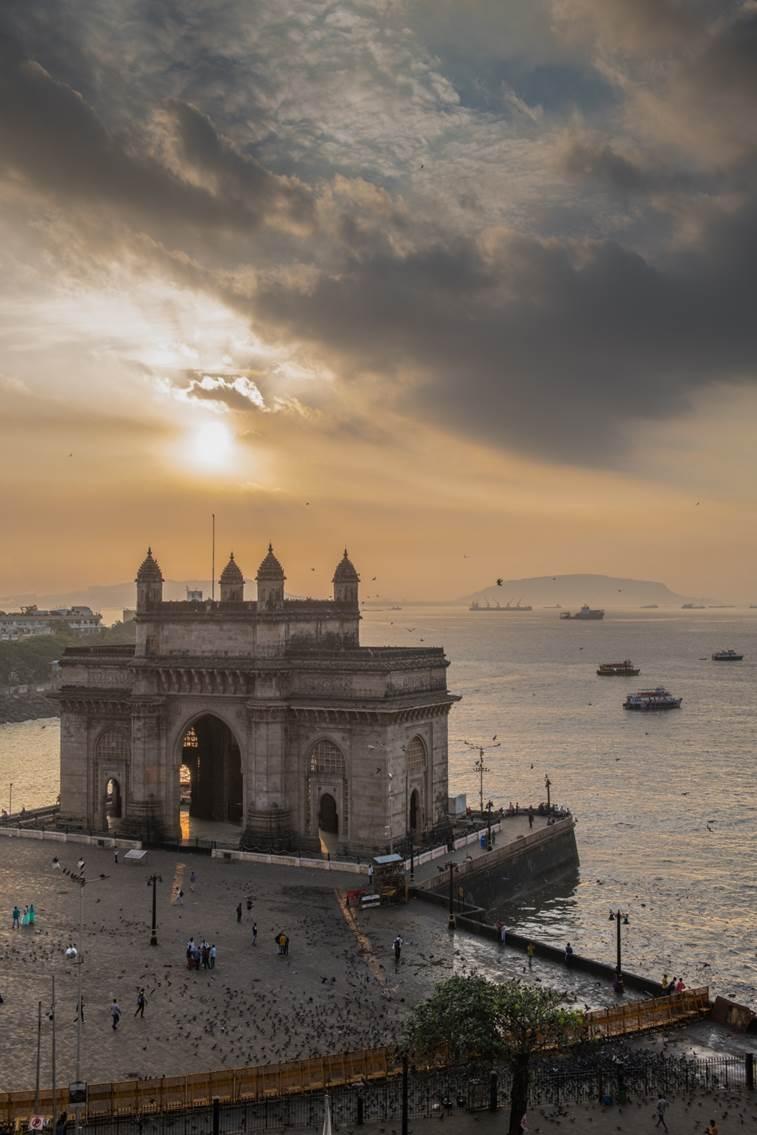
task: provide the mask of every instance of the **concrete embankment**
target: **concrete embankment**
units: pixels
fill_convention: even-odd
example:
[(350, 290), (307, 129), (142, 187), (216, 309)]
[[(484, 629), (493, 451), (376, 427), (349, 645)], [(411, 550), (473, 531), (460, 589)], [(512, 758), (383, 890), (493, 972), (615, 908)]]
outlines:
[[(459, 866), (453, 878), (454, 907), (457, 927), (496, 942), (500, 939), (497, 927), (488, 920), (488, 911), (505, 896), (509, 899), (536, 890), (562, 876), (576, 871), (579, 863), (574, 818), (569, 817), (530, 833)], [(563, 949), (508, 931), (507, 946), (526, 952), (529, 942), (534, 944), (535, 956), (561, 965), (565, 965)], [(414, 896), (422, 901), (446, 908), (449, 903), (449, 877), (446, 873), (413, 889)], [(611, 983), (615, 975), (614, 967), (574, 953), (570, 963), (574, 969), (592, 974)], [(660, 995), (659, 982), (623, 970), (626, 987), (650, 995)]]
[(56, 703), (49, 699), (45, 691), (31, 690), (27, 692), (4, 691), (0, 693), (0, 724), (16, 723), (39, 718), (47, 718), (58, 715), (58, 708)]

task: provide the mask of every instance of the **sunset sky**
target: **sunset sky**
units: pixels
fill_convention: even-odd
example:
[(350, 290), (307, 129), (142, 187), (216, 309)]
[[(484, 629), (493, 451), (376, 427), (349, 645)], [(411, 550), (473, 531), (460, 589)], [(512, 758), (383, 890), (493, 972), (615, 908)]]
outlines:
[(508, 577), (588, 571), (661, 579), (680, 592), (757, 600), (757, 458), (757, 2), (739, 0), (5, 0), (0, 8), (0, 456), (3, 489), (1, 595), (129, 580), (150, 542), (171, 579), (208, 576), (210, 515), (216, 512), (220, 560), (232, 549), (249, 577), (272, 539), (294, 592), (325, 592), (344, 543), (377, 594), (448, 598)]

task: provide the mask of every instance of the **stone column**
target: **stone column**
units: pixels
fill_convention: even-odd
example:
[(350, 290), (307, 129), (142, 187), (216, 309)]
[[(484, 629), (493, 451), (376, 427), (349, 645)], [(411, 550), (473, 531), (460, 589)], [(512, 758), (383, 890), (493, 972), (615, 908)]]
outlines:
[(248, 703), (248, 753), (245, 810), (245, 828), (241, 845), (260, 845), (284, 839), (292, 833), (291, 810), (286, 796), (285, 773), (287, 734), (287, 707), (280, 704)]
[(88, 717), (83, 708), (62, 698), (60, 704), (61, 717), (60, 736), (60, 822), (65, 823), (85, 827), (95, 827), (95, 818), (91, 815), (88, 788), (89, 749), (88, 732)]
[(127, 816), (122, 824), (122, 831), (151, 843), (160, 842), (164, 839), (177, 837), (179, 829), (178, 809), (174, 815), (175, 792), (170, 790), (167, 777), (163, 715), (164, 711), (164, 698), (144, 698), (133, 700), (131, 720), (131, 773), (130, 796)]

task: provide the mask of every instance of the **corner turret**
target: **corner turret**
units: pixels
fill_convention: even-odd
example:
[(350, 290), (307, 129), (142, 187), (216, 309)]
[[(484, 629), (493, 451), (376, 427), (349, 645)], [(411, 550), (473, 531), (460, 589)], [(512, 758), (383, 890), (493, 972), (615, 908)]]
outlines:
[(359, 605), (358, 587), (359, 583), (359, 575), (349, 558), (347, 549), (345, 548), (343, 557), (336, 568), (333, 580), (333, 597), (335, 602), (343, 606), (357, 609)]
[(231, 551), (229, 560), (219, 579), (221, 602), (242, 602), (244, 597), (244, 577), (234, 558), (234, 553)]
[(256, 577), (258, 610), (271, 610), (282, 606), (284, 602), (284, 587), (285, 577), (283, 568), (273, 552), (273, 546), (269, 543), (268, 552), (261, 563)]
[(141, 613), (160, 605), (162, 601), (162, 586), (164, 582), (159, 564), (153, 557), (151, 548), (148, 547), (146, 556), (139, 569), (135, 580), (137, 587), (137, 613)]

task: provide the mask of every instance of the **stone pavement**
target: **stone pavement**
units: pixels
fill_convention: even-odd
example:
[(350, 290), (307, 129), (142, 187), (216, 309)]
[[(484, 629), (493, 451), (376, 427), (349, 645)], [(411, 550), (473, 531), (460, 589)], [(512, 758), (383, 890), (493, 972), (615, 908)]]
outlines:
[[(136, 1076), (179, 1075), (207, 1069), (281, 1061), (384, 1044), (397, 1034), (399, 1014), (404, 1007), (368, 969), (338, 905), (335, 889), (354, 887), (355, 876), (252, 864), (231, 864), (207, 857), (150, 851), (148, 868), (114, 863), (111, 850), (13, 839), (0, 846), (0, 1026), (3, 1035), (0, 1091), (34, 1085), (37, 1003), (41, 998), (45, 1015), (50, 1001), (50, 974), (56, 973), (58, 1084), (73, 1078), (76, 1037), (76, 972), (63, 953), (71, 941), (78, 946), (79, 885), (51, 866), (54, 853), (73, 869), (81, 850), (86, 859), (85, 920), (83, 980), (85, 1021), (82, 1031), (82, 1073), (93, 1082)], [(217, 944), (218, 957), (215, 971), (187, 971), (185, 945), (190, 936)], [(151, 892), (145, 881), (152, 870), (163, 875), (158, 888), (158, 947), (149, 947)], [(11, 909), (33, 901), (39, 917), (35, 928), (11, 930)], [(50, 1085), (49, 1022), (44, 1018), (42, 1083)], [(291, 938), (289, 957), (280, 958), (273, 938), (283, 928)], [(124, 1013), (117, 1033), (111, 1029), (109, 1006), (115, 995)], [(147, 1002), (144, 1020), (134, 1018), (138, 987), (145, 987)], [(373, 944), (386, 958), (391, 954), (391, 938)], [(185, 891), (183, 907), (171, 901), (178, 885)], [(251, 945), (252, 918), (258, 923), (257, 947)], [(244, 921), (237, 925), (235, 907), (242, 900)], [(246, 911), (246, 896), (253, 897), (252, 917)], [(192, 868), (198, 877), (193, 892), (189, 881)]]

